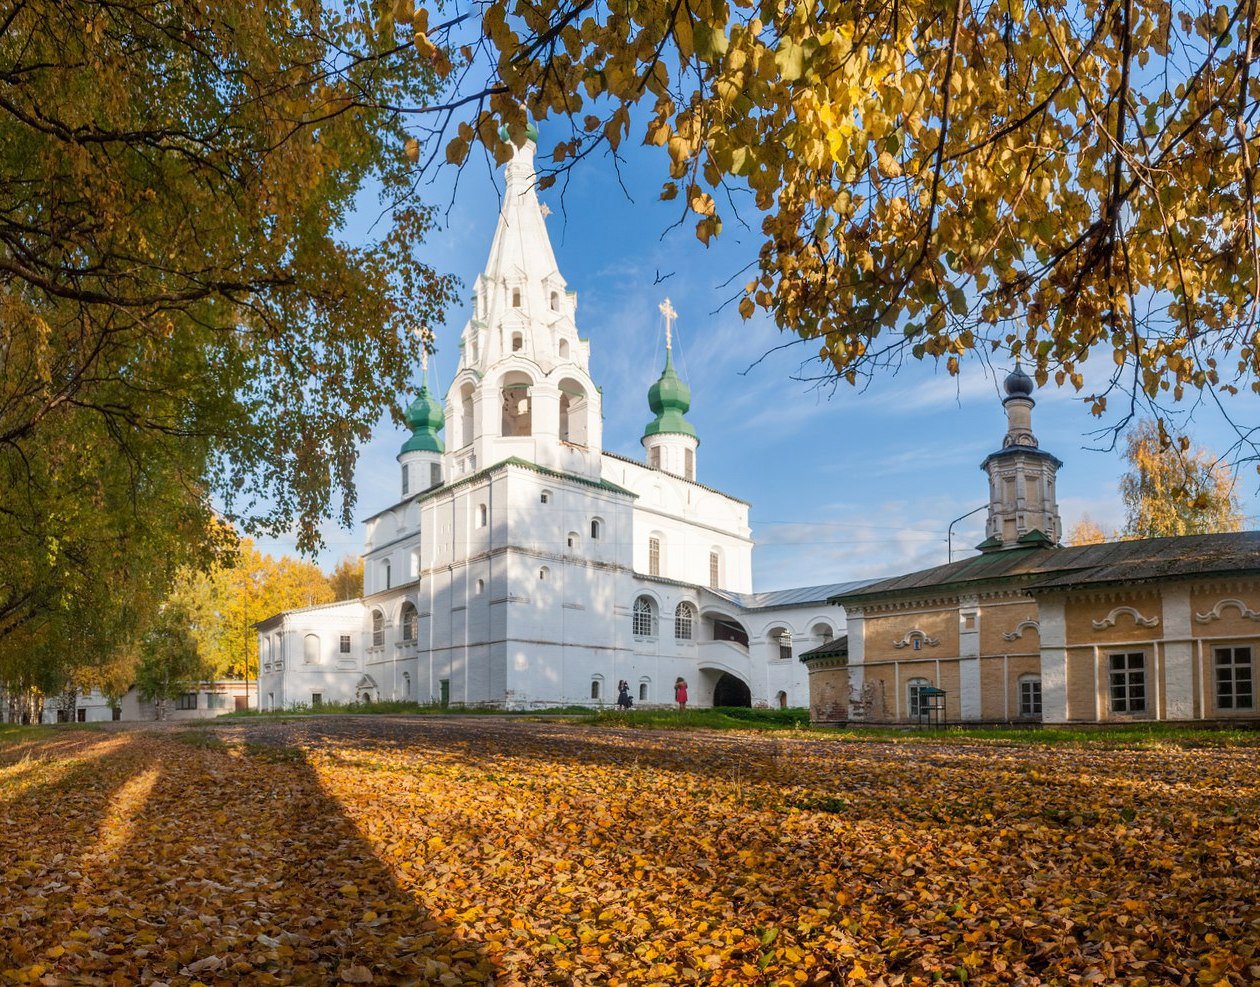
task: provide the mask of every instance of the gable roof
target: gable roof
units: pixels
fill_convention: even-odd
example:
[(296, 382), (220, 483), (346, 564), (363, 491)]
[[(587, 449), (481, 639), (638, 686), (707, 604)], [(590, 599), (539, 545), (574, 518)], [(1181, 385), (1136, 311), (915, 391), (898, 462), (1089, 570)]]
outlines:
[(1014, 581), (1028, 591), (1209, 576), (1245, 572), (1260, 573), (1260, 530), (1231, 533), (1153, 538), (1062, 548), (1022, 548), (981, 554), (957, 562), (875, 582), (855, 590), (840, 592), (828, 601), (842, 605), (867, 603), (881, 598), (922, 596), (941, 591), (973, 589), (997, 581)]

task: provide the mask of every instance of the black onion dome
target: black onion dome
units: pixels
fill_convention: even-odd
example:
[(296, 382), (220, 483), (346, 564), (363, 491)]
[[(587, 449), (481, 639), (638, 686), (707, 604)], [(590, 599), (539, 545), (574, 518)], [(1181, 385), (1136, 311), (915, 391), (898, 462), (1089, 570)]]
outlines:
[(1022, 369), (1018, 363), (1013, 370), (1005, 379), (1004, 388), (1008, 397), (1029, 397), (1034, 389), (1034, 381)]

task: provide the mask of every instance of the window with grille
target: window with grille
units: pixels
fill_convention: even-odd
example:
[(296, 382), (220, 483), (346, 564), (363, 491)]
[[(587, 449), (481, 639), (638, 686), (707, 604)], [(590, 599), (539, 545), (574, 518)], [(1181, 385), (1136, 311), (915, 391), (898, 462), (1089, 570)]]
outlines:
[(649, 638), (655, 636), (656, 624), (656, 613), (654, 603), (647, 597), (639, 597), (635, 602), (633, 608), (633, 618), (632, 625), (633, 635), (637, 638)]
[(1026, 717), (1042, 715), (1042, 689), (1040, 677), (1033, 676), (1021, 678), (1018, 683), (1019, 695), (1019, 715)]
[(340, 635), (339, 644), (339, 652), (342, 654), (351, 654), (351, 635)]
[(660, 538), (649, 538), (649, 574), (655, 576), (660, 576), (661, 549)]
[(1213, 650), (1216, 682), (1216, 705), (1219, 710), (1253, 710), (1254, 702), (1251, 647), (1220, 647)]
[(1138, 713), (1146, 711), (1145, 652), (1109, 654), (1109, 678), (1111, 711), (1118, 713)]
[(792, 657), (792, 636), (790, 631), (784, 630), (778, 634), (778, 655), (781, 660), (790, 660)]
[(678, 605), (675, 612), (675, 639), (680, 640), (691, 640), (693, 636), (694, 609), (689, 603), (683, 602)]
[(384, 617), (380, 611), (374, 611), (372, 617), (372, 642), (374, 647), (382, 647), (385, 642)]
[(711, 588), (718, 588), (720, 575), (719, 571), (720, 563), (719, 553), (715, 552), (711, 552), (709, 556), (709, 584)]

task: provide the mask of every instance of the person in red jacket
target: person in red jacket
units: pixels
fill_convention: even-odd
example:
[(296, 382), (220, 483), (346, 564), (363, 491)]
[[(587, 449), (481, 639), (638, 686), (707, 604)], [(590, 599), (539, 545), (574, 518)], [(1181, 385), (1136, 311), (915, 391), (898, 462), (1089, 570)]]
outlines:
[(675, 700), (678, 704), (680, 712), (685, 711), (688, 698), (687, 684), (684, 678), (678, 677), (675, 683)]

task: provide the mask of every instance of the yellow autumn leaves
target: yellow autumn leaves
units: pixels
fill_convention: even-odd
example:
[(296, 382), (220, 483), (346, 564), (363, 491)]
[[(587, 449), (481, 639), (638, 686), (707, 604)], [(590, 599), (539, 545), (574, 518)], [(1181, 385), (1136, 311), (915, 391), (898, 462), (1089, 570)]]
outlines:
[(493, 719), (338, 717), (125, 735), (59, 732), (0, 751), (0, 983), (165, 981), (174, 984), (386, 983), (771, 984), (1213, 984), (1239, 987), (1260, 978), (1260, 915), (1250, 863), (1259, 851), (1260, 752), (1256, 748), (1182, 749), (861, 743), (729, 734), (654, 733)]

